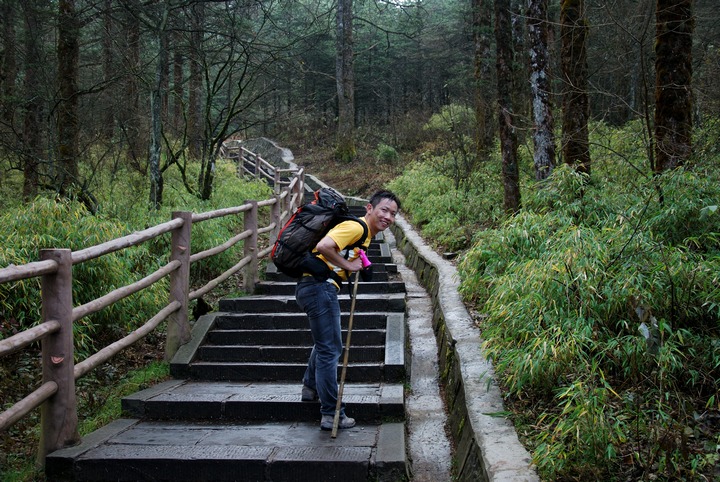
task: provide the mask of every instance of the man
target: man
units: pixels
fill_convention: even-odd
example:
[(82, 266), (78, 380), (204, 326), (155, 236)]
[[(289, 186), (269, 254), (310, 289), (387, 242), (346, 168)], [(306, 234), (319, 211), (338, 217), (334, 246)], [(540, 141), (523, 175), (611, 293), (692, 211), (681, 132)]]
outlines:
[[(314, 343), (303, 380), (302, 401), (320, 400), (321, 422), (321, 430), (332, 430), (338, 395), (337, 368), (343, 347), (341, 336), (341, 313), (338, 299), (339, 285), (329, 276), (325, 281), (306, 272), (296, 287), (296, 298), (299, 306), (307, 313)], [(328, 277), (331, 269), (343, 280), (348, 280), (348, 274), (362, 270), (362, 262), (355, 249), (346, 257), (341, 254), (345, 248), (358, 242), (364, 233), (363, 227), (355, 221), (349, 220), (341, 223), (331, 229), (325, 237), (320, 240), (314, 250), (328, 266)], [(367, 238), (361, 243), (366, 250), (373, 237), (393, 224), (401, 204), (393, 192), (382, 190), (374, 193), (366, 207), (366, 214), (362, 219), (368, 227)], [(344, 404), (342, 405), (338, 427), (342, 429), (354, 427), (355, 419), (346, 416)]]

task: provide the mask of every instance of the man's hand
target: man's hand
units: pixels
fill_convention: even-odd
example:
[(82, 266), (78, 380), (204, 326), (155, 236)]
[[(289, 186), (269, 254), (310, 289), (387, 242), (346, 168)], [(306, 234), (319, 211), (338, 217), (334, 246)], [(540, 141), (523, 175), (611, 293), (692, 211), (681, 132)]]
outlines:
[(339, 254), (339, 248), (333, 239), (326, 235), (316, 246), (317, 251), (324, 256), (325, 259), (335, 266), (336, 266), (350, 272), (355, 272), (359, 271), (363, 268), (362, 261), (359, 257), (352, 260), (347, 260)]

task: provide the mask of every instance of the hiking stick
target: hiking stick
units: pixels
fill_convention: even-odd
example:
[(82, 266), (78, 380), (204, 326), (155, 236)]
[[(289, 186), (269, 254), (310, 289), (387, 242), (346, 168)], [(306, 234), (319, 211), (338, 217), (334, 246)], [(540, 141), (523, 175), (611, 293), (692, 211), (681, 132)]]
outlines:
[(358, 283), (361, 274), (357, 272), (353, 287), (347, 335), (344, 350), (344, 356), (340, 382), (337, 399), (336, 407), (331, 435), (332, 438), (336, 438), (338, 429), (343, 395), (345, 378), (348, 364), (349, 352), (351, 337), (355, 306)]

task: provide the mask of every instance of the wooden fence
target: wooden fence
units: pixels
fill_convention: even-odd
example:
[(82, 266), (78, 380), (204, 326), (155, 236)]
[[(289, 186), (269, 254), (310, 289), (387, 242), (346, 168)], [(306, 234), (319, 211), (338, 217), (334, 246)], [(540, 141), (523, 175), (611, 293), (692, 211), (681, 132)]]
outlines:
[[(15, 352), (36, 341), (41, 340), (42, 362), (42, 382), (40, 387), (0, 414), (0, 432), (4, 431), (36, 408), (41, 407), (41, 432), (38, 462), (42, 465), (47, 454), (61, 448), (73, 445), (79, 441), (75, 381), (156, 329), (161, 322), (167, 320), (165, 358), (170, 360), (180, 346), (190, 340), (188, 303), (215, 289), (219, 284), (243, 268), (243, 289), (252, 292), (258, 280), (258, 261), (268, 255), (280, 229), (293, 210), (302, 203), (304, 190), (304, 172), (302, 168), (290, 170), (277, 169), (259, 156), (244, 149), (241, 145), (228, 143), (221, 154), (237, 161), (238, 171), (266, 178), (274, 185), (274, 197), (259, 201), (247, 201), (239, 206), (202, 213), (174, 212), (170, 221), (138, 232), (77, 251), (62, 248), (41, 250), (40, 261), (0, 269), (0, 283), (7, 283), (41, 276), (42, 320), (37, 326), (0, 341), (0, 358)], [(168, 263), (139, 281), (112, 291), (83, 305), (74, 307), (72, 296), (72, 266), (146, 242), (167, 233), (172, 237)], [(78, 363), (74, 363), (73, 322), (99, 311), (126, 297), (150, 286), (169, 275), (169, 303), (139, 328)], [(192, 253), (191, 231), (194, 224), (226, 216), (235, 216), (243, 213), (243, 231), (220, 245), (198, 253)], [(190, 292), (190, 264), (221, 253), (241, 241), (244, 247), (243, 258), (229, 269), (197, 290)], [(260, 209), (269, 209), (270, 225), (258, 227)], [(262, 235), (268, 235), (268, 247), (258, 250), (258, 238)]]

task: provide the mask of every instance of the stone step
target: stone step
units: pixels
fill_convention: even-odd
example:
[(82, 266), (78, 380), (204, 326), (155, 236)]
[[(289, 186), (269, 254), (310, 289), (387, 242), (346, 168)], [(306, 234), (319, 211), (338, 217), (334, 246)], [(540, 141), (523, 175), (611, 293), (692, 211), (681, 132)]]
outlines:
[[(226, 362), (194, 361), (186, 369), (187, 379), (218, 381), (222, 380), (243, 381), (294, 381), (301, 380), (308, 362), (263, 362), (259, 363), (245, 362)], [(399, 383), (403, 381), (405, 376), (404, 366), (380, 363), (364, 362), (352, 362), (352, 349), (346, 375), (347, 382), (367, 383), (374, 382)], [(342, 366), (338, 365), (338, 376), (339, 378)]]
[[(274, 266), (269, 263), (264, 277), (266, 281), (292, 282), (297, 283), (298, 279), (290, 277), (278, 271)], [(373, 269), (373, 282), (386, 282), (396, 275), (392, 272), (384, 270), (377, 270)], [(347, 288), (344, 288), (344, 292), (347, 293)], [(377, 266), (383, 266), (382, 264)]]
[(406, 480), (404, 424), (400, 423), (384, 423), (380, 425), (359, 423), (353, 428), (339, 431), (336, 439), (331, 438), (330, 432), (319, 430), (319, 422), (217, 423), (165, 421), (145, 421), (134, 419), (120, 419), (84, 438), (79, 445), (57, 451), (47, 456), (45, 471), (48, 480), (96, 481), (101, 480), (126, 481), (148, 480), (161, 481), (231, 481), (258, 482), (272, 481), (315, 482), (319, 480), (353, 482)]
[[(213, 345), (259, 345), (292, 346), (310, 347), (313, 343), (312, 336), (308, 328), (300, 329), (252, 330), (212, 330), (208, 332), (206, 342)], [(386, 339), (386, 333), (384, 329), (368, 330), (357, 330), (354, 327), (351, 342), (352, 347), (367, 345), (377, 345), (384, 344)], [(342, 339), (346, 341), (347, 331), (342, 329)]]
[[(221, 313), (216, 319), (214, 328), (226, 330), (240, 329), (247, 330), (258, 329), (262, 330), (293, 329), (308, 329), (307, 316), (303, 313), (264, 313), (260, 314), (254, 313)], [(353, 324), (353, 329), (385, 329), (387, 321), (387, 313), (381, 312), (354, 313)], [(341, 326), (347, 327), (349, 320), (349, 312), (341, 313)]]
[[(219, 299), (219, 311), (224, 312), (271, 313), (301, 312), (293, 295), (284, 295), (263, 296), (254, 295), (242, 297)], [(405, 293), (390, 293), (381, 295), (358, 294), (356, 299), (355, 308), (356, 312), (368, 311), (373, 312), (381, 311), (390, 312), (405, 312)], [(349, 311), (351, 303), (350, 297), (342, 291), (339, 297), (340, 311)]]
[[(216, 362), (248, 362), (259, 363), (263, 362), (276, 363), (285, 361), (294, 362), (307, 362), (312, 348), (311, 346), (283, 346), (261, 345), (204, 345), (199, 348), (197, 355), (197, 360)], [(384, 345), (367, 345), (360, 347), (351, 347), (353, 360), (360, 362), (383, 362), (385, 350)]]
[[(229, 363), (202, 361), (198, 354), (204, 346), (211, 345), (225, 346), (232, 345), (251, 346), (304, 347), (308, 352), (313, 343), (309, 328), (298, 329), (244, 330), (219, 330), (215, 328), (217, 320), (225, 317), (227, 313), (212, 313), (202, 317), (194, 324), (191, 342), (181, 346), (170, 364), (170, 371), (173, 377), (180, 379), (184, 378), (218, 380), (272, 381), (274, 376), (278, 376), (277, 380), (296, 381), (301, 379), (307, 357), (302, 362), (286, 365), (279, 363), (257, 364), (235, 362)], [(354, 380), (363, 382), (400, 381), (405, 377), (405, 336), (404, 313), (389, 313), (385, 315), (385, 329), (358, 329), (354, 324), (349, 355), (351, 366), (353, 361), (366, 359), (361, 353), (364, 346), (384, 346), (384, 358), (373, 364), (369, 363), (352, 367)], [(344, 343), (347, 338), (347, 331), (343, 330), (341, 335)]]
[[(358, 293), (363, 294), (400, 293), (405, 293), (405, 284), (401, 281), (382, 280), (378, 281), (367, 282), (361, 281), (358, 287)], [(296, 280), (292, 281), (268, 281), (259, 283), (256, 287), (256, 293), (263, 295), (294, 295), (297, 284)]]
[[(317, 422), (319, 418), (319, 402), (301, 402), (302, 383), (277, 383), (219, 382), (172, 380), (122, 398), (123, 414), (135, 418), (186, 420), (279, 421)], [(384, 420), (402, 420), (404, 416), (404, 387), (400, 384), (357, 384), (347, 383), (344, 388), (343, 400), (346, 405), (347, 413), (363, 423), (378, 423)]]

